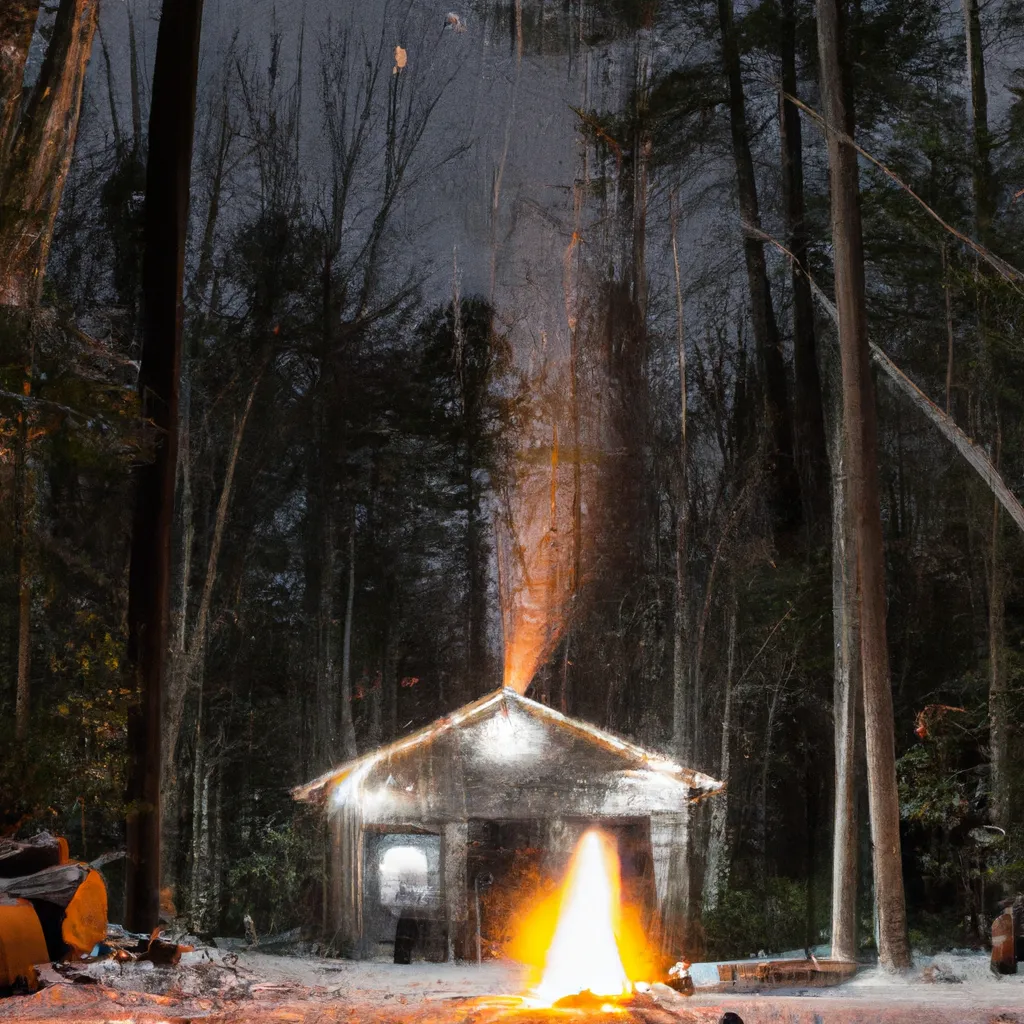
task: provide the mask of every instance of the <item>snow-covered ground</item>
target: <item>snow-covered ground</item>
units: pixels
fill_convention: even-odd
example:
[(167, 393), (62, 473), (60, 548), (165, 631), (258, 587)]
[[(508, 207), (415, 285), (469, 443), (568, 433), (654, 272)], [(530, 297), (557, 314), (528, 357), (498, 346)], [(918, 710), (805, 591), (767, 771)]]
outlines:
[(911, 975), (895, 978), (868, 968), (843, 987), (745, 994), (701, 993), (687, 999), (659, 986), (654, 996), (616, 1014), (529, 1009), (514, 998), (524, 987), (523, 969), (512, 963), (399, 965), (204, 949), (185, 955), (176, 968), (102, 961), (89, 967), (94, 984), (52, 984), (34, 995), (0, 1000), (0, 1019), (85, 1024), (183, 1024), (187, 1021), (226, 1024), (285, 1022), (304, 1024), (542, 1024), (563, 1017), (576, 1021), (607, 1016), (613, 1024), (717, 1024), (727, 1010), (739, 1015), (744, 1024), (895, 1024), (902, 1021), (930, 1024), (1024, 1024), (1024, 973), (1001, 979), (990, 974), (986, 955), (971, 953), (919, 957)]

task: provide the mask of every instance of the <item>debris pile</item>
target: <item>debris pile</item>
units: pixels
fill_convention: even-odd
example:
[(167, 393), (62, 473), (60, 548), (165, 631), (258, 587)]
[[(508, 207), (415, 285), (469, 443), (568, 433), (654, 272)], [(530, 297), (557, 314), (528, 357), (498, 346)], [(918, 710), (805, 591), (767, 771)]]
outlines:
[(79, 959), (105, 938), (107, 930), (107, 893), (101, 874), (87, 864), (69, 861), (67, 840), (45, 832), (27, 840), (0, 839), (0, 991), (33, 991), (40, 985), (35, 965), (39, 963)]
[(183, 953), (193, 949), (162, 937), (157, 929), (150, 935), (134, 935), (116, 925), (108, 926), (107, 888), (99, 871), (89, 864), (70, 860), (67, 841), (44, 831), (27, 840), (0, 839), (0, 995), (34, 992), (42, 985), (70, 981), (95, 982), (89, 968), (98, 962), (108, 960), (118, 963), (144, 961), (161, 965), (177, 965)]

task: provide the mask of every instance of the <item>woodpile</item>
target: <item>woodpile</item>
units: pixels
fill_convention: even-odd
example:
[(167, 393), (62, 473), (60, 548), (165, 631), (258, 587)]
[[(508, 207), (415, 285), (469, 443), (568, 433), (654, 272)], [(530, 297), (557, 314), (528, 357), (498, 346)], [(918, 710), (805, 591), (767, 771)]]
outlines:
[(716, 990), (735, 990), (752, 991), (766, 988), (815, 987), (827, 987), (840, 984), (854, 977), (858, 964), (844, 961), (811, 958), (802, 960), (753, 961), (746, 963), (718, 964), (719, 983)]
[(177, 966), (182, 954), (193, 949), (163, 937), (157, 928), (151, 935), (127, 933), (121, 926), (108, 924), (106, 886), (97, 868), (122, 854), (108, 854), (91, 864), (70, 861), (66, 839), (44, 832), (27, 840), (0, 839), (0, 995), (33, 991), (55, 979), (67, 982), (95, 983), (88, 966), (98, 960), (147, 961), (164, 966)]

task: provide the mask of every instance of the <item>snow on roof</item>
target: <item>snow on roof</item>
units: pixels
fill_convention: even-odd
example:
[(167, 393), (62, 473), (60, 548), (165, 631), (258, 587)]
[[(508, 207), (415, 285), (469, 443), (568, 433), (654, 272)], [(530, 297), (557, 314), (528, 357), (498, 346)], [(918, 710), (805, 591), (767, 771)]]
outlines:
[[(489, 693), (411, 734), (338, 766), (311, 781), (292, 790), (293, 799), (304, 802), (317, 803), (325, 801), (328, 791), (335, 787), (336, 794), (362, 785), (376, 766), (405, 760), (419, 748), (430, 748), (446, 737), (466, 735), (503, 714), (507, 722), (512, 715), (518, 720), (552, 732), (571, 742), (573, 751), (582, 747), (600, 755), (603, 763), (623, 776), (639, 777), (662, 786), (685, 787), (687, 799), (696, 800), (721, 791), (724, 787), (722, 783), (700, 772), (680, 766), (663, 755), (643, 748), (578, 719), (574, 719), (506, 687)], [(473, 757), (502, 756), (500, 735), (496, 744), (472, 747), (473, 752), (459, 755)], [(543, 756), (533, 745), (526, 750), (526, 757), (536, 759)], [(491, 752), (491, 745), (500, 749)]]

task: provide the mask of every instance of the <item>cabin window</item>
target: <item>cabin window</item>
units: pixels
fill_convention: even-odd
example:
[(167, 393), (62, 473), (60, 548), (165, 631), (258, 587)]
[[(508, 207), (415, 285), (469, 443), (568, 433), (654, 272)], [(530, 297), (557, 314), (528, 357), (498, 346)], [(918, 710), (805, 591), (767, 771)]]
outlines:
[(439, 879), (432, 879), (426, 843), (391, 844), (381, 852), (379, 862), (379, 891), (381, 904), (386, 907), (424, 906), (436, 901)]

